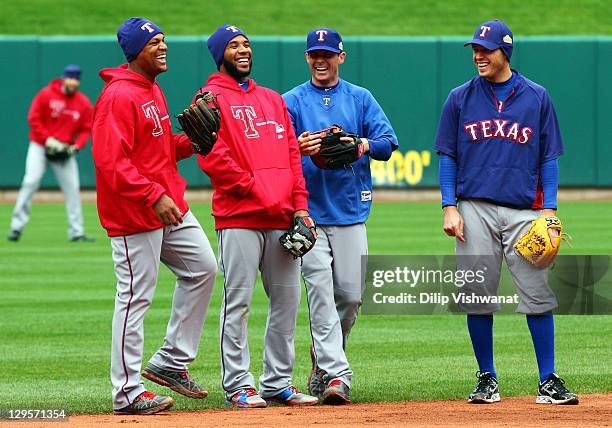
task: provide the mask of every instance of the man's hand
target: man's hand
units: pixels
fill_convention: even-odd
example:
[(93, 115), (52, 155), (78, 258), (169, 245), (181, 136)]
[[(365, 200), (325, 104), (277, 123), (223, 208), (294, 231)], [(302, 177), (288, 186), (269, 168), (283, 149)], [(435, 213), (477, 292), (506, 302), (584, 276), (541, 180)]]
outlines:
[(365, 154), (369, 152), (370, 151), (370, 147), (369, 142), (367, 138), (360, 138), (356, 139), (352, 137), (341, 137), (340, 140), (343, 141), (351, 142), (354, 144), (362, 143), (363, 147), (363, 154)]
[(303, 256), (312, 249), (315, 244), (317, 238), (316, 225), (313, 219), (308, 216), (308, 212), (304, 210), (299, 210), (295, 212), (292, 224), (287, 231), (279, 239), (282, 248), (291, 254), (296, 259)]
[(321, 138), (326, 134), (322, 133), (311, 133), (306, 131), (298, 136), (298, 141), (300, 152), (302, 156), (310, 156), (315, 154), (319, 152), (321, 145)]
[[(559, 236), (559, 230), (551, 228), (548, 228), (548, 233), (551, 244), (553, 248), (556, 248), (555, 241), (554, 237), (555, 238)], [(543, 209), (541, 215), (546, 217), (553, 216), (551, 217), (555, 217), (557, 216), (556, 211), (555, 209)]]
[(163, 194), (153, 206), (153, 208), (157, 215), (160, 221), (165, 225), (171, 225), (177, 226), (183, 222), (183, 215), (178, 208), (175, 203), (170, 197), (165, 194)]
[(309, 212), (305, 210), (299, 210), (294, 213), (293, 218), (300, 217), (307, 217), (309, 216)]
[(456, 206), (447, 206), (443, 208), (444, 216), (444, 224), (443, 228), (445, 233), (449, 236), (453, 236), (457, 237), (460, 241), (465, 242), (464, 231), (463, 233), (464, 225), (464, 221)]

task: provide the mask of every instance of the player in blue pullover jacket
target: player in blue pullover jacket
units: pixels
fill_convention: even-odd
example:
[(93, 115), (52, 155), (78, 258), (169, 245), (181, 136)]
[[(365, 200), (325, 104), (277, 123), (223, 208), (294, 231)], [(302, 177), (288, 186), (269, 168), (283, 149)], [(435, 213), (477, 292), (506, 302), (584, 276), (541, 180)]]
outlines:
[[(386, 161), (398, 146), (397, 138), (386, 115), (369, 91), (339, 78), (339, 65), (343, 63), (346, 56), (340, 35), (334, 29), (320, 28), (310, 32), (307, 37), (306, 59), (311, 73), (311, 79), (286, 93), (284, 97), (300, 146), (303, 170), (309, 195), (309, 212), (317, 223), (318, 240), (313, 249), (303, 257), (302, 271), (307, 291), (313, 345), (311, 349), (313, 366), (308, 382), (310, 394), (321, 397), (324, 404), (341, 404), (350, 403), (349, 391), (352, 375), (344, 350), (362, 300), (362, 294), (365, 286), (364, 269), (360, 269), (362, 256), (367, 255), (367, 241), (365, 224), (370, 212), (372, 197), (372, 184), (369, 158)], [(321, 140), (317, 131), (336, 123), (347, 132), (360, 135), (365, 155), (345, 169), (329, 170), (318, 169), (309, 156), (319, 152)]]
[[(444, 232), (456, 238), (457, 269), (474, 270), (476, 266), (486, 272), (486, 280), (472, 291), (467, 285), (462, 290), (466, 295), (473, 291), (480, 295), (495, 296), (498, 290), (502, 260), (505, 259), (521, 298), (517, 312), (525, 313), (532, 338), (539, 370), (540, 380), (536, 402), (544, 404), (578, 404), (578, 397), (564, 386), (564, 381), (555, 373), (553, 309), (557, 308), (557, 299), (547, 283), (547, 270), (534, 267), (513, 252), (513, 245), (539, 215), (555, 216), (557, 207), (558, 167), (557, 158), (564, 152), (558, 122), (550, 96), (544, 88), (524, 77), (510, 67), (513, 45), (513, 34), (502, 21), (496, 20), (483, 23), (477, 28), (473, 39), (464, 44), (473, 48), (473, 60), (479, 75), (451, 91), (444, 105), (434, 147), (440, 156), (440, 184), (444, 214)], [(493, 357), (493, 313), (501, 308), (497, 304), (461, 304), (467, 314), (467, 324), (479, 370), (476, 388), (467, 399), (471, 403), (495, 403), (500, 398)], [(559, 232), (549, 229), (550, 236)]]

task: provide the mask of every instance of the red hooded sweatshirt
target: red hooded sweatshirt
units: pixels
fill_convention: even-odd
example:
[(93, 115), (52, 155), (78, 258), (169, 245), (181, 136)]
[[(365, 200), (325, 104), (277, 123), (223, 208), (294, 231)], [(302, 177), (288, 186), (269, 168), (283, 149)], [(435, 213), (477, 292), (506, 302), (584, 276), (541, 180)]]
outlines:
[(70, 96), (63, 93), (61, 89), (62, 79), (54, 79), (47, 86), (40, 90), (33, 100), (28, 115), (28, 120), (31, 130), (29, 134), (30, 140), (44, 147), (47, 137), (53, 137), (62, 142), (75, 145), (79, 151), (86, 145), (91, 131), (92, 105), (88, 97), (79, 91)]
[(186, 182), (179, 174), (176, 161), (192, 156), (194, 152), (190, 142), (184, 134), (173, 135), (165, 97), (157, 83), (152, 83), (144, 77), (127, 69), (127, 63), (117, 68), (103, 69), (99, 74), (106, 84), (95, 106), (92, 134), (92, 149), (96, 170), (97, 204), (101, 223), (111, 237), (133, 234), (157, 229), (163, 227), (152, 207), (164, 193), (172, 198), (181, 212), (186, 213), (189, 208), (184, 198)]
[(299, 148), (283, 98), (276, 92), (258, 85), (250, 78), (247, 91), (243, 90), (235, 80), (226, 74), (213, 73), (202, 90), (216, 93), (221, 113), (221, 126), (218, 140), (210, 154), (204, 157), (198, 156), (198, 164), (209, 176), (214, 187), (213, 210), (217, 230), (227, 228), (272, 229), (285, 229), (290, 226), (294, 211), (308, 209), (308, 196), (303, 175)]

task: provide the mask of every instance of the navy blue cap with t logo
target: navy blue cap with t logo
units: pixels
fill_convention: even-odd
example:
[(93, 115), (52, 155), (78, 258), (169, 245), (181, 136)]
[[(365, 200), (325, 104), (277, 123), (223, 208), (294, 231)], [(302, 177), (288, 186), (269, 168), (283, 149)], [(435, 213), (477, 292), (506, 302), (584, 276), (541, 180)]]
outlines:
[(316, 50), (325, 50), (337, 53), (341, 53), (343, 50), (343, 43), (340, 34), (335, 30), (328, 28), (319, 28), (309, 32), (307, 38), (307, 47), (305, 52), (308, 52)]
[(513, 34), (509, 28), (501, 21), (497, 19), (495, 20), (486, 22), (477, 27), (472, 40), (465, 43), (464, 46), (466, 46), (474, 44), (482, 46), (489, 50), (494, 50), (501, 48), (503, 52), (510, 61), (513, 49)]

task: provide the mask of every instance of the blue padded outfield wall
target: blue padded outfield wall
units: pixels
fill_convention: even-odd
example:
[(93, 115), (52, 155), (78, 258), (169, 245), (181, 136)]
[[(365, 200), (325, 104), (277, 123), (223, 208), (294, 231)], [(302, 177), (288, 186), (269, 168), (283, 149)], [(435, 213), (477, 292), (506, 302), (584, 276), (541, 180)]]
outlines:
[[(342, 77), (371, 91), (385, 110), (398, 135), (400, 148), (388, 163), (372, 162), (375, 185), (382, 187), (432, 187), (437, 185), (437, 157), (432, 147), (441, 107), (450, 89), (463, 83), (476, 73), (471, 58), (471, 49), (462, 47), (467, 37), (346, 37), (347, 60), (340, 68)], [(531, 79), (548, 88), (559, 116), (566, 149), (560, 163), (560, 184), (566, 186), (612, 186), (612, 129), (610, 117), (612, 110), (612, 37), (525, 37), (517, 40), (511, 65)], [(18, 188), (23, 176), (28, 139), (27, 113), (33, 96), (53, 78), (58, 77), (67, 63), (78, 63), (83, 69), (81, 89), (94, 103), (103, 86), (97, 71), (126, 62), (114, 37), (6, 37), (0, 37), (3, 47), (0, 87), (2, 106), (0, 142), (0, 188)], [(158, 78), (168, 100), (171, 113), (175, 115), (190, 102), (195, 92), (215, 69), (203, 37), (167, 37), (169, 71)], [(304, 57), (305, 37), (251, 37), (254, 54), (253, 79), (281, 93), (308, 79), (309, 74)], [(210, 185), (193, 158), (180, 163), (180, 169), (192, 188)], [(95, 188), (95, 177), (89, 144), (79, 157), (82, 188)], [(56, 183), (51, 172), (47, 172), (42, 187), (55, 187)]]

